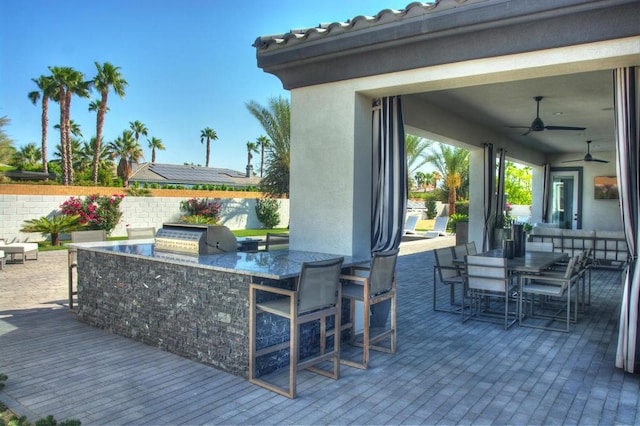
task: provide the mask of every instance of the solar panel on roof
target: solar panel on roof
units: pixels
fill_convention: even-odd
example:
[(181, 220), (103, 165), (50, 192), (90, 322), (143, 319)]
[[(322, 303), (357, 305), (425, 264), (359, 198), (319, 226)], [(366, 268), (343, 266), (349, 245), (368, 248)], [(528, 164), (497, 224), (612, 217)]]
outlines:
[(231, 184), (235, 183), (231, 176), (236, 177), (244, 177), (244, 175), (228, 169), (216, 169), (193, 166), (186, 166), (166, 164), (152, 164), (149, 169), (168, 180), (172, 181), (191, 182), (195, 181), (204, 182), (226, 183)]

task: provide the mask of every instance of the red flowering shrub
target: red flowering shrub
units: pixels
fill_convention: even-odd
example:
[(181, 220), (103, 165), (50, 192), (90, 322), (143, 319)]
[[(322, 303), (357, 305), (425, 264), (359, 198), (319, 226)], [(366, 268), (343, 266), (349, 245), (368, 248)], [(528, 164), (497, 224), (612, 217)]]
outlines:
[(72, 216), (76, 215), (80, 217), (80, 224), (88, 224), (86, 229), (93, 230), (104, 229), (108, 235), (111, 233), (119, 222), (122, 216), (120, 209), (120, 204), (125, 195), (114, 194), (110, 197), (95, 194), (85, 197), (84, 199), (73, 197), (66, 201), (60, 206), (61, 210), (64, 215)]
[(186, 213), (185, 215), (181, 217), (181, 221), (187, 223), (196, 223), (216, 225), (220, 219), (220, 212), (222, 205), (216, 202), (212, 202), (207, 199), (193, 198), (180, 203), (180, 209)]

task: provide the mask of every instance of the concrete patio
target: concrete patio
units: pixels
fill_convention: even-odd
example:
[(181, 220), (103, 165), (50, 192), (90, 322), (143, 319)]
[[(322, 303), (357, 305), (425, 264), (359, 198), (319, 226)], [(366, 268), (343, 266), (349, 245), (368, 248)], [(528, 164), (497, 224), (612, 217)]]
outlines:
[(372, 353), (368, 372), (342, 366), (341, 380), (335, 381), (306, 372), (299, 373), (298, 398), (292, 401), (208, 366), (81, 324), (67, 308), (66, 251), (40, 253), (38, 261), (9, 265), (0, 272), (0, 372), (9, 375), (0, 400), (32, 421), (51, 414), (58, 420), (74, 418), (86, 424), (522, 424), (638, 424), (640, 379), (614, 367), (621, 277), (618, 271), (595, 270), (592, 306), (570, 334), (516, 327), (506, 331), (496, 324), (473, 321), (462, 324), (458, 315), (432, 312), (432, 287), (433, 247), (454, 244), (454, 237), (403, 243), (398, 265), (398, 353), (392, 355)]

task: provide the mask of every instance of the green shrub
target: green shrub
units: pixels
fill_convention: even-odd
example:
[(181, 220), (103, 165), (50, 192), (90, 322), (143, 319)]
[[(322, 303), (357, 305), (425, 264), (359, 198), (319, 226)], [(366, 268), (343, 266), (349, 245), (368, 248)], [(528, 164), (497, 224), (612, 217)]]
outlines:
[(464, 200), (460, 201), (456, 201), (455, 206), (455, 210), (456, 214), (464, 215), (468, 216), (469, 212), (469, 201), (467, 200)]
[(436, 201), (432, 200), (426, 200), (425, 203), (426, 211), (426, 215), (428, 219), (434, 219), (437, 215), (437, 206)]
[(455, 232), (457, 222), (468, 222), (469, 218), (466, 214), (455, 213), (449, 217), (449, 221), (447, 227), (447, 229), (451, 232)]
[(150, 190), (146, 188), (134, 187), (130, 187), (126, 189), (125, 188), (125, 193), (130, 196), (139, 197), (152, 197), (151, 192)]
[(280, 221), (279, 210), (279, 203), (276, 199), (267, 198), (263, 199), (257, 199), (255, 209), (258, 220), (262, 223), (265, 228), (271, 229), (278, 225)]
[(185, 211), (186, 215), (181, 217), (181, 222), (188, 223), (210, 224), (214, 225), (218, 223), (220, 219), (221, 204), (216, 202), (212, 202), (207, 199), (192, 198), (188, 200), (180, 202), (180, 209)]

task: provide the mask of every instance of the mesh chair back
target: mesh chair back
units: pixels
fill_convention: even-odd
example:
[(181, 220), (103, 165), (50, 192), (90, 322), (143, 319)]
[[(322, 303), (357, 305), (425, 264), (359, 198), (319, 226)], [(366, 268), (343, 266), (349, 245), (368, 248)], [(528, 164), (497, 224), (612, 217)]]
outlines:
[(369, 279), (371, 296), (377, 295), (385, 292), (391, 290), (395, 272), (397, 257), (399, 250), (396, 249), (384, 252), (375, 252), (372, 259)]
[(457, 245), (453, 248), (454, 254), (456, 259), (464, 259), (464, 257), (468, 254), (466, 244), (459, 244), (461, 245)]
[(474, 289), (494, 291), (506, 291), (507, 289), (509, 278), (507, 267), (507, 259), (500, 257), (492, 257), (468, 255), (466, 258), (467, 282), (469, 288)]
[(575, 255), (577, 256), (572, 257), (568, 263), (564, 273), (564, 278), (567, 279), (571, 278), (573, 275), (578, 273), (581, 265), (581, 256), (579, 255)]
[(435, 249), (434, 252), (436, 263), (436, 267), (438, 271), (441, 281), (445, 281), (449, 278), (460, 275), (458, 270), (453, 263), (454, 257), (453, 251), (451, 247), (446, 247), (444, 248)]
[(477, 248), (475, 242), (476, 241), (473, 241), (466, 244), (467, 250), (467, 254), (469, 255), (473, 255), (477, 254)]
[(287, 249), (289, 246), (289, 234), (279, 233), (281, 234), (275, 233), (267, 233), (266, 239), (265, 250), (267, 251), (279, 249)]
[(303, 262), (297, 290), (298, 294), (298, 314), (302, 314), (308, 312), (336, 305), (338, 294), (339, 276), (341, 272), (344, 257), (316, 262)]
[(92, 242), (101, 241), (106, 241), (106, 230), (89, 230), (87, 231), (75, 231), (71, 232), (71, 239), (72, 243)]

